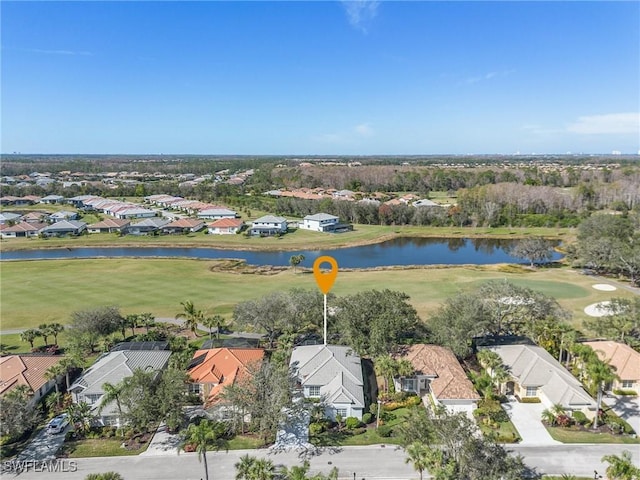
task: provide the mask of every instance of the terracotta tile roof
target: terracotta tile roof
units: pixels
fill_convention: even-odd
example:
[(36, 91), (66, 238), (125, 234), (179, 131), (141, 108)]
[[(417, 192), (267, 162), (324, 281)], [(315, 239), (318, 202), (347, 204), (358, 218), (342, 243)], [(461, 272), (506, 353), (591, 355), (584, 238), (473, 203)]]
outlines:
[(476, 399), (480, 398), (454, 354), (447, 348), (435, 345), (418, 344), (408, 346), (402, 354), (395, 357), (399, 359), (406, 359), (410, 361), (418, 374), (437, 377), (430, 381), (430, 387), (437, 399)]
[(600, 359), (608, 361), (612, 366), (616, 368), (616, 374), (623, 380), (632, 380), (636, 381), (640, 380), (640, 354), (628, 345), (612, 341), (590, 341), (583, 344), (590, 346), (598, 355)]
[(39, 231), (49, 225), (45, 223), (37, 223), (21, 222), (11, 226), (9, 226), (3, 229), (3, 231), (8, 232), (30, 232)]
[(243, 225), (244, 221), (240, 219), (222, 218), (213, 222), (208, 225), (211, 228), (220, 228), (239, 227)]
[(118, 219), (114, 219), (108, 218), (104, 220), (90, 225), (87, 227), (91, 229), (102, 228), (120, 228), (128, 225), (131, 223), (130, 220)]
[(193, 228), (198, 226), (203, 225), (203, 221), (199, 219), (186, 218), (182, 218), (173, 221), (164, 226), (164, 228)]
[(194, 383), (213, 385), (208, 397), (205, 401), (205, 405), (209, 405), (215, 402), (218, 394), (228, 385), (232, 385), (238, 377), (250, 374), (249, 366), (263, 360), (264, 356), (264, 350), (253, 348), (214, 348), (216, 349), (199, 350), (194, 353), (193, 360), (197, 360), (204, 355), (203, 359), (188, 371), (189, 376)]
[(48, 381), (45, 377), (46, 370), (60, 362), (64, 358), (60, 356), (44, 355), (9, 355), (0, 358), (0, 395), (3, 395), (14, 388), (19, 385), (28, 385), (33, 391), (37, 391), (41, 386), (45, 385)]

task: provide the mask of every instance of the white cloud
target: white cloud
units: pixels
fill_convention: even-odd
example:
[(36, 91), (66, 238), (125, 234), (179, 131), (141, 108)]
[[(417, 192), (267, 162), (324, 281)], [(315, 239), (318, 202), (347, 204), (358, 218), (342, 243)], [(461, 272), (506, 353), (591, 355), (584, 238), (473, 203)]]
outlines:
[(461, 84), (472, 84), (477, 83), (483, 81), (487, 81), (497, 77), (503, 77), (509, 75), (515, 71), (513, 70), (505, 70), (501, 71), (492, 71), (482, 75), (466, 78)]
[(374, 131), (369, 123), (363, 123), (342, 131), (322, 134), (315, 137), (315, 141), (326, 144), (338, 144), (343, 145), (359, 143), (362, 140), (374, 136)]
[(636, 112), (628, 113), (616, 113), (586, 116), (579, 117), (575, 122), (568, 125), (566, 130), (572, 133), (585, 134), (640, 134), (640, 113)]
[(342, 0), (341, 3), (345, 10), (350, 24), (355, 28), (367, 34), (367, 28), (370, 22), (377, 16), (377, 12), (380, 1), (376, 0)]
[(357, 125), (354, 129), (357, 134), (363, 137), (369, 137), (373, 135), (373, 130), (369, 124), (368, 123), (364, 123), (364, 124)]
[(49, 55), (55, 55), (78, 56), (92, 56), (94, 53), (86, 51), (68, 50), (59, 50), (47, 49), (25, 48), (7, 48), (3, 46), (2, 49), (6, 49), (10, 50), (26, 52), (33, 53)]

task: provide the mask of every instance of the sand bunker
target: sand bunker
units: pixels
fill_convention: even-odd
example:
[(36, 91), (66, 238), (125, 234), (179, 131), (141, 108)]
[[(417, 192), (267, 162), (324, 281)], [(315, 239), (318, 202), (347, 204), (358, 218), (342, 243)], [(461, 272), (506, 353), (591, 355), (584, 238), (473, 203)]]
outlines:
[(611, 315), (611, 313), (607, 307), (612, 303), (609, 301), (604, 301), (589, 305), (589, 306), (585, 307), (584, 312), (588, 315), (594, 317), (601, 317)]
[(609, 284), (595, 284), (591, 287), (597, 290), (604, 291), (614, 291), (618, 289), (614, 286)]

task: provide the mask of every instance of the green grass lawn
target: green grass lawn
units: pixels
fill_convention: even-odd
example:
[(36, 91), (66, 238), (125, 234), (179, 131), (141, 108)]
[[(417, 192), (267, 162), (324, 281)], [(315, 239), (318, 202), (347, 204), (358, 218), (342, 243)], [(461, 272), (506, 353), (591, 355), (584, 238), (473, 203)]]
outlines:
[[(393, 435), (389, 437), (383, 437), (378, 434), (374, 422), (362, 433), (357, 435), (353, 435), (346, 428), (339, 432), (324, 432), (318, 435), (310, 436), (310, 441), (318, 446), (353, 446), (379, 444), (400, 444), (402, 439), (400, 437)], [(395, 427), (404, 423), (406, 418), (409, 413), (409, 408), (402, 407), (393, 411), (394, 418), (384, 424), (391, 427)], [(423, 408), (421, 405), (415, 408)]]
[(229, 450), (233, 450), (256, 449), (262, 447), (264, 444), (262, 440), (256, 436), (236, 435), (233, 439), (229, 440), (228, 445)]
[(495, 437), (498, 443), (516, 443), (521, 440), (519, 433), (511, 421), (509, 420), (505, 422), (498, 422), (498, 427), (494, 428), (487, 425), (480, 421), (478, 425), (483, 434), (488, 437)]
[(640, 444), (640, 439), (627, 436), (608, 434), (610, 433), (600, 433), (580, 431), (565, 428), (555, 427), (545, 427), (552, 437), (554, 439), (563, 443), (595, 443), (618, 444)]
[[(294, 272), (290, 269), (269, 275), (235, 273), (212, 271), (220, 263), (212, 260), (170, 259), (136, 259), (115, 258), (105, 259), (0, 262), (1, 293), (0, 330), (35, 327), (44, 322), (68, 323), (71, 312), (103, 305), (118, 305), (123, 314), (150, 312), (159, 317), (173, 317), (182, 310), (180, 303), (191, 299), (198, 308), (230, 318), (234, 306), (239, 302), (257, 298), (268, 293), (297, 287), (316, 290), (317, 286), (310, 270)], [(586, 317), (583, 310), (587, 305), (616, 296), (632, 297), (632, 293), (620, 289), (615, 292), (601, 292), (592, 288), (593, 279), (566, 268), (541, 269), (534, 271), (517, 266), (495, 265), (489, 266), (343, 271), (339, 272), (332, 293), (346, 295), (365, 290), (389, 288), (406, 292), (421, 317), (426, 320), (445, 299), (460, 292), (476, 289), (482, 281), (506, 279), (520, 285), (538, 289), (556, 298), (562, 306), (573, 312), (574, 323), (579, 326)], [(21, 342), (8, 335), (0, 338), (0, 342), (11, 346)]]
[(63, 448), (65, 453), (71, 458), (98, 457), (123, 456), (127, 456), (138, 455), (147, 450), (148, 443), (138, 450), (130, 450), (121, 447), (123, 442), (122, 438), (113, 437), (107, 438), (86, 439), (75, 441), (65, 442)]

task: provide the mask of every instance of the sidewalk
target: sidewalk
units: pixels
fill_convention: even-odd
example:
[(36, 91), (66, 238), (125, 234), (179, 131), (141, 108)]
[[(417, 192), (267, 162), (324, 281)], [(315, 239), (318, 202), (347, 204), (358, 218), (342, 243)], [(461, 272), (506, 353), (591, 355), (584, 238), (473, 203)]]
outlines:
[(168, 433), (167, 428), (165, 424), (161, 424), (153, 437), (146, 451), (140, 454), (140, 456), (157, 456), (178, 455), (178, 447), (180, 443), (179, 435)]

